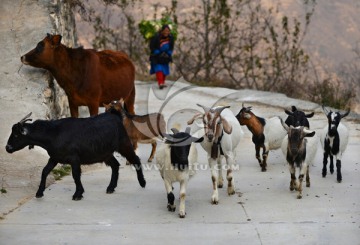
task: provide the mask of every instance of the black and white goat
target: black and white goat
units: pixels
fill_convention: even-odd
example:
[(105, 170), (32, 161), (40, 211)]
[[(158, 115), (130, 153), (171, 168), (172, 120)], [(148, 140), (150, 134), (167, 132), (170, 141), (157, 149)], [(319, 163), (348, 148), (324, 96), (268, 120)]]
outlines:
[(185, 209), (186, 188), (189, 180), (196, 172), (197, 156), (197, 151), (194, 143), (202, 142), (204, 138), (195, 138), (190, 135), (190, 128), (187, 128), (185, 132), (180, 132), (176, 129), (172, 128), (173, 134), (164, 134), (165, 138), (165, 144), (157, 151), (156, 160), (162, 179), (163, 178), (167, 194), (168, 202), (167, 206), (168, 210), (174, 212), (176, 208), (174, 202), (175, 198), (172, 189), (172, 182), (180, 182), (180, 198), (179, 217), (184, 218), (186, 214)]
[[(244, 103), (243, 106), (239, 113), (236, 116), (237, 120), (239, 121), (240, 125), (246, 125), (252, 134), (252, 140), (255, 145), (256, 157), (258, 161), (261, 168), (261, 171), (266, 172), (268, 154), (270, 150), (275, 150), (280, 148), (283, 140), (286, 135), (286, 132), (282, 126), (281, 122), (279, 117), (274, 117), (266, 119), (257, 116), (251, 111), (251, 107), (244, 107)], [(261, 147), (263, 149), (262, 156), (261, 160), (260, 151)]]
[(324, 153), (323, 163), (322, 176), (326, 178), (327, 172), (327, 160), (330, 156), (330, 173), (333, 174), (334, 170), (333, 157), (335, 156), (336, 160), (337, 174), (337, 180), (339, 183), (342, 181), (341, 166), (341, 161), (342, 155), (346, 149), (348, 143), (349, 135), (349, 131), (345, 125), (340, 122), (342, 118), (346, 117), (349, 114), (350, 110), (343, 114), (338, 112), (334, 112), (327, 110), (323, 105), (322, 107), (324, 112), (328, 120), (328, 124), (323, 128), (321, 136), (321, 142)]
[(286, 120), (285, 119), (285, 123), (289, 126), (291, 125), (295, 127), (299, 126), (303, 126), (308, 128), (309, 129), (310, 129), (310, 125), (308, 119), (314, 116), (314, 112), (308, 113), (310, 114), (305, 114), (304, 112), (299, 110), (294, 106), (291, 106), (292, 110), (290, 111), (286, 109), (285, 108), (285, 112), (288, 116)]
[(208, 161), (211, 171), (213, 187), (213, 193), (211, 199), (212, 204), (218, 204), (219, 199), (218, 192), (218, 188), (222, 188), (223, 184), (221, 160), (224, 155), (227, 165), (227, 174), (228, 186), (227, 191), (229, 196), (235, 194), (235, 190), (234, 181), (232, 173), (235, 162), (235, 149), (243, 136), (243, 132), (240, 125), (232, 111), (228, 108), (231, 106), (219, 106), (211, 108), (198, 104), (196, 104), (204, 109), (205, 113), (199, 113), (193, 116), (193, 118), (188, 121), (188, 125), (192, 124), (198, 118), (202, 118), (203, 128), (200, 134), (205, 135), (205, 139), (201, 144), (203, 148), (207, 153)]
[[(281, 120), (281, 122), (288, 135), (286, 138), (287, 144), (282, 144), (282, 151), (288, 163), (290, 173), (291, 177), (290, 186), (290, 190), (293, 191), (294, 189), (298, 191), (297, 199), (302, 199), (302, 181), (306, 173), (306, 187), (310, 187), (309, 164), (314, 158), (316, 153), (316, 149), (313, 145), (309, 145), (307, 139), (304, 137), (312, 137), (315, 135), (315, 131), (309, 131), (306, 127), (302, 126), (295, 127), (289, 126)], [(299, 174), (298, 181), (296, 178), (296, 168), (299, 168)]]

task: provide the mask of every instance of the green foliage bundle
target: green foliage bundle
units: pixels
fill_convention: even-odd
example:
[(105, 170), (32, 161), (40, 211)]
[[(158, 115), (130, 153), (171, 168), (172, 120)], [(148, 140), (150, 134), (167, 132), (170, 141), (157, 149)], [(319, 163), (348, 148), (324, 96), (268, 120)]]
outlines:
[(138, 23), (139, 30), (144, 39), (148, 42), (161, 28), (164, 24), (169, 25), (171, 31), (172, 37), (173, 35), (174, 40), (176, 40), (178, 35), (177, 26), (167, 15), (159, 20), (141, 20), (139, 24)]

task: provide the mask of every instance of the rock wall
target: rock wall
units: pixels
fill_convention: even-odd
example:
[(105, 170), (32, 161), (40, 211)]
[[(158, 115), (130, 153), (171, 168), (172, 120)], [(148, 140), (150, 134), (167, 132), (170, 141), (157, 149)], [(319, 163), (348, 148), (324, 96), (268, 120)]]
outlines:
[[(63, 91), (57, 84), (49, 73), (45, 70), (23, 65), (20, 60), (21, 56), (36, 46), (38, 42), (45, 37), (46, 33), (61, 34), (63, 38), (63, 43), (68, 46), (76, 46), (75, 24), (74, 16), (69, 7), (60, 0), (2, 0), (0, 6), (0, 51), (1, 55), (0, 64), (0, 105), (1, 109), (0, 116), (0, 188), (7, 191), (1, 194), (0, 217), (13, 209), (25, 197), (34, 196), (40, 180), (40, 173), (47, 162), (48, 156), (39, 146), (30, 151), (25, 149), (9, 155), (5, 150), (6, 142), (11, 132), (11, 126), (32, 111), (32, 119), (53, 119), (68, 116), (69, 112), (67, 100)], [(47, 183), (51, 183), (50, 175)]]

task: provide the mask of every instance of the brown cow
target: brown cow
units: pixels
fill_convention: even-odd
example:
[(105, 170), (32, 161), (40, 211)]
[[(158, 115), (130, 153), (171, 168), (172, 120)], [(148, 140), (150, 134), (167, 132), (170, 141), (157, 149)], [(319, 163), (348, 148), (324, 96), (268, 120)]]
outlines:
[(48, 34), (45, 38), (37, 44), (36, 48), (21, 57), (22, 63), (35, 67), (42, 68), (49, 70), (59, 84), (64, 90), (68, 98), (71, 115), (73, 117), (78, 117), (78, 106), (88, 106), (90, 115), (94, 115), (98, 114), (99, 107), (105, 104), (123, 97), (127, 110), (134, 115), (135, 87), (134, 83), (135, 77), (135, 67), (126, 54), (122, 52), (109, 50), (99, 51), (91, 49), (76, 48), (76, 49), (69, 48), (61, 44), (62, 35), (52, 35)]

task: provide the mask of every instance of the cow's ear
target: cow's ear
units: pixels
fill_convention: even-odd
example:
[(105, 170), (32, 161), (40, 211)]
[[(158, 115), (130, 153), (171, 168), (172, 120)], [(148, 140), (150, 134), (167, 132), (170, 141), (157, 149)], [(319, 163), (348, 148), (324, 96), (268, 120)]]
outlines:
[(62, 37), (61, 35), (54, 35), (52, 38), (52, 45), (56, 47), (60, 45)]

